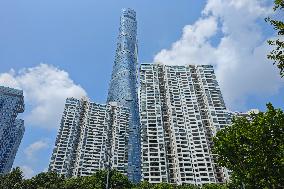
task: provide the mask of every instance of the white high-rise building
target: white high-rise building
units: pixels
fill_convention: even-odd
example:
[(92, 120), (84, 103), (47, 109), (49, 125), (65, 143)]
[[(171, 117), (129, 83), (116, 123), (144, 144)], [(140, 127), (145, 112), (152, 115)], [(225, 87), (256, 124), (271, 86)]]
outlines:
[(86, 98), (81, 99), (69, 98), (66, 101), (64, 112), (62, 117), (61, 124), (57, 137), (55, 146), (49, 167), (49, 171), (54, 171), (67, 177), (76, 176), (87, 176), (93, 174), (96, 170), (105, 169), (109, 166), (113, 169), (116, 169), (126, 175), (127, 171), (128, 153), (127, 155), (128, 141), (129, 109), (118, 106), (117, 103), (110, 102), (106, 105), (103, 105), (91, 102)]
[(255, 114), (261, 113), (260, 112), (260, 110), (258, 109), (251, 109), (246, 112), (242, 112), (232, 111), (229, 113), (231, 113), (231, 117), (235, 117), (233, 116), (240, 117), (244, 117), (248, 119), (250, 119), (250, 115)]
[(229, 122), (229, 117), (212, 66), (207, 65), (170, 66), (159, 64), (142, 64), (140, 68), (140, 111), (141, 133), (141, 150), (142, 172), (142, 179), (152, 183), (167, 182), (180, 184), (184, 183), (199, 184), (224, 182), (224, 175), (223, 168), (219, 168), (214, 162), (214, 155), (211, 150), (213, 144), (212, 139), (216, 132), (226, 126)]

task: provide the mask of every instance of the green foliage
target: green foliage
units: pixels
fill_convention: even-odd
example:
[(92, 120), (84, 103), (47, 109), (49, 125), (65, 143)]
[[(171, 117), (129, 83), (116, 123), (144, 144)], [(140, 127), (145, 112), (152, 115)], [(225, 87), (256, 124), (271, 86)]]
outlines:
[(20, 169), (19, 167), (15, 168), (9, 173), (10, 174), (0, 175), (0, 188), (3, 189), (20, 189), (23, 181), (23, 173)]
[(133, 189), (152, 189), (153, 188), (153, 184), (150, 184), (150, 183), (146, 181), (143, 181), (133, 186)]
[[(79, 189), (77, 188), (84, 189), (102, 189), (106, 188), (106, 184), (107, 172), (106, 170), (101, 170), (90, 176), (83, 177), (65, 178), (57, 173), (51, 172), (47, 172), (41, 173), (35, 176), (30, 179), (23, 179), (22, 171), (18, 168), (12, 170), (9, 174), (0, 175), (0, 188), (3, 189)], [(132, 184), (125, 175), (122, 174), (115, 170), (110, 171), (110, 188), (115, 189), (130, 189), (132, 186)]]
[(31, 189), (46, 189), (44, 188), (53, 189), (59, 189), (64, 188), (64, 177), (56, 173), (52, 172), (44, 172), (35, 176), (30, 179), (24, 181), (22, 185), (22, 188)]
[(115, 170), (114, 169), (111, 173), (111, 188), (116, 189), (123, 189), (130, 188), (128, 189), (132, 188), (132, 183), (128, 180), (127, 176), (124, 175)]
[(209, 189), (227, 189), (227, 187), (226, 185), (216, 184), (207, 184), (202, 186), (197, 186), (192, 184), (174, 185), (175, 184), (164, 183), (152, 184), (146, 181), (143, 181), (134, 186), (133, 189), (204, 189), (202, 188)]
[(182, 184), (184, 185), (179, 185), (175, 188), (178, 189), (198, 189), (201, 187), (195, 186), (197, 185), (187, 184)]
[[(278, 36), (278, 38), (274, 40), (268, 40), (268, 44), (274, 47), (274, 49), (267, 55), (268, 59), (270, 59), (274, 61), (273, 65), (274, 64), (277, 64), (277, 66), (280, 70), (280, 73), (281, 77), (284, 77), (284, 40), (283, 42), (284, 34), (284, 25), (283, 20), (279, 20), (269, 17), (265, 19), (265, 21), (270, 23), (277, 32)], [(283, 19), (284, 13), (283, 15), (284, 9), (284, 1), (282, 0), (275, 0), (274, 3), (275, 3), (274, 10), (275, 11), (279, 11), (280, 17), (281, 18)]]
[(175, 188), (174, 185), (167, 183), (158, 183), (160, 184), (155, 184), (153, 187), (153, 189), (174, 189)]
[[(4, 175), (0, 175), (0, 188), (3, 189), (105, 189), (106, 185), (107, 170), (101, 170), (90, 176), (81, 177), (65, 178), (57, 173), (51, 172), (47, 172), (41, 173), (35, 176), (30, 179), (23, 179), (22, 171), (18, 168), (12, 170), (9, 174)], [(137, 184), (133, 184), (128, 180), (126, 176), (122, 174), (115, 170), (112, 170), (110, 174), (110, 188), (113, 189), (199, 189), (203, 188), (208, 189), (216, 189), (218, 188), (223, 189), (227, 188), (225, 186), (216, 184), (208, 184), (201, 187), (195, 185), (187, 184), (181, 185), (177, 185), (165, 183), (152, 184), (146, 181), (143, 181)]]
[(202, 186), (202, 189), (227, 189), (228, 188), (227, 185), (217, 184), (206, 184)]
[(233, 118), (233, 124), (218, 132), (214, 140), (214, 153), (218, 154), (218, 164), (225, 167), (233, 171), (233, 183), (237, 186), (245, 185), (245, 188), (279, 188), (283, 186), (284, 180), (284, 114), (282, 110), (273, 108), (272, 104), (267, 104), (267, 112), (251, 115), (249, 119), (242, 117)]
[[(74, 189), (78, 188), (83, 189), (102, 189), (106, 188), (106, 184), (107, 172), (106, 170), (100, 170), (91, 176), (72, 178), (66, 179), (65, 181), (64, 188), (69, 189)], [(127, 189), (132, 187), (131, 183), (126, 176), (122, 174), (115, 170), (112, 170), (110, 174), (110, 188), (115, 189)]]
[(81, 188), (85, 188), (87, 187), (83, 187), (83, 181), (82, 183), (83, 179), (81, 177), (78, 177), (74, 178), (70, 178), (65, 180), (64, 183), (65, 189), (74, 189)]

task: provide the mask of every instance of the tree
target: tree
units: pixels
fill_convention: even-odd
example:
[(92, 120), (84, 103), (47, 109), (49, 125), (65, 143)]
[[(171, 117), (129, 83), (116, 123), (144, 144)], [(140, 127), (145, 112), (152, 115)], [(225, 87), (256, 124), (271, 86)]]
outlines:
[(82, 177), (74, 177), (76, 178), (71, 178), (65, 179), (64, 184), (64, 188), (67, 189), (76, 189), (81, 188), (83, 189), (82, 185), (83, 187), (82, 181)]
[(20, 189), (23, 181), (23, 173), (18, 166), (17, 168), (13, 168), (13, 169), (10, 173), (2, 175), (0, 175), (0, 188), (3, 189)]
[(112, 189), (130, 189), (132, 187), (132, 183), (128, 180), (128, 177), (122, 174), (116, 170), (112, 170), (111, 173), (111, 178), (110, 182), (111, 186)]
[[(15, 168), (9, 173), (4, 175), (0, 175), (0, 188), (3, 189), (79, 189), (106, 189), (106, 182), (107, 170), (102, 170), (96, 171), (93, 175), (89, 176), (73, 177), (67, 178), (54, 172), (43, 172), (29, 179), (24, 179), (23, 174), (20, 168)], [(200, 188), (209, 189), (227, 189), (226, 185), (212, 184), (208, 184), (201, 186), (191, 184), (175, 185), (177, 184), (165, 183), (165, 182), (154, 184), (144, 181), (136, 184), (132, 184), (127, 177), (116, 170), (111, 170), (110, 175), (110, 188), (113, 189), (202, 189)]]
[(54, 172), (43, 172), (35, 176), (30, 179), (27, 179), (23, 181), (22, 186), (21, 188), (26, 189), (63, 189), (64, 187), (64, 180), (65, 180), (64, 176), (58, 174)]
[(226, 185), (222, 184), (216, 184), (212, 183), (210, 184), (206, 184), (202, 186), (202, 189), (227, 189), (228, 187)]
[[(76, 188), (85, 189), (102, 189), (106, 188), (106, 181), (107, 171), (105, 170), (98, 170), (100, 171), (96, 171), (93, 175), (89, 176), (79, 177), (73, 178), (69, 178), (65, 180), (65, 189), (78, 189)], [(126, 176), (116, 170), (111, 170), (110, 175), (111, 175), (110, 180), (110, 188), (115, 189), (129, 189), (132, 187), (132, 183), (130, 182)]]
[(105, 182), (106, 184), (106, 179), (107, 171), (105, 170), (98, 170), (100, 171), (96, 171), (93, 175), (86, 177), (80, 177), (82, 180), (82, 186), (79, 188), (88, 189), (93, 189), (91, 188), (98, 189), (102, 189), (106, 188)]
[(152, 189), (153, 188), (153, 184), (150, 183), (146, 181), (141, 181), (143, 182), (140, 182), (134, 185), (133, 188), (134, 189)]
[(276, 109), (269, 103), (267, 106), (267, 110), (265, 113), (253, 114), (249, 118), (239, 117), (234, 118), (231, 125), (220, 131), (216, 135), (214, 139), (214, 145), (213, 152), (218, 154), (217, 163), (233, 171), (232, 180), (235, 186), (245, 186), (245, 188), (278, 188), (283, 187), (284, 179), (284, 114), (282, 110)]
[[(283, 77), (284, 77), (284, 40), (283, 42), (284, 34), (284, 24), (282, 19), (282, 21), (280, 20), (273, 19), (270, 17), (269, 17), (265, 19), (265, 20), (270, 23), (277, 32), (279, 38), (274, 40), (268, 40), (268, 44), (274, 47), (274, 49), (267, 55), (268, 59), (270, 59), (274, 61), (273, 65), (274, 64), (277, 64), (277, 66), (280, 70), (280, 76)], [(281, 18), (281, 15), (283, 20), (284, 5), (284, 1), (282, 0), (274, 0), (275, 5), (273, 9), (275, 10), (273, 11), (279, 11), (280, 16)]]
[(175, 188), (174, 185), (167, 183), (165, 183), (161, 182), (163, 183), (154, 184), (153, 189), (174, 189)]
[(175, 188), (178, 189), (199, 189), (201, 188), (197, 186), (192, 184), (182, 184), (184, 185), (179, 185)]

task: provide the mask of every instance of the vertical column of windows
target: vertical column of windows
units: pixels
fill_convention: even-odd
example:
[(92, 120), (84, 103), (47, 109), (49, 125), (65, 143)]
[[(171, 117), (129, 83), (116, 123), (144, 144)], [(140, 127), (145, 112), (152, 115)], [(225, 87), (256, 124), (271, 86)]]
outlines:
[(57, 172), (66, 176), (71, 176), (72, 174), (73, 165), (76, 151), (76, 146), (78, 138), (79, 131), (78, 129), (79, 115), (81, 111), (81, 105), (79, 100), (72, 98), (68, 98), (66, 101), (65, 107), (61, 121), (61, 123), (57, 137), (51, 160), (48, 170)]
[(84, 110), (80, 123), (81, 132), (80, 133), (80, 138), (77, 150), (77, 157), (75, 171), (73, 174), (75, 176), (87, 176), (92, 174), (96, 171), (100, 169), (104, 169), (105, 167), (106, 156), (104, 152), (105, 152), (106, 131), (108, 116), (107, 112), (106, 105), (101, 105), (93, 103), (86, 101), (84, 104)]
[(179, 66), (166, 66), (167, 74), (169, 76), (167, 82), (169, 85), (170, 102), (171, 108), (172, 126), (174, 142), (173, 143), (175, 151), (174, 153), (178, 154), (175, 160), (176, 173), (177, 173), (175, 182), (178, 183), (197, 183), (195, 184), (214, 182), (214, 177), (210, 159), (208, 152), (208, 147), (206, 141), (204, 132), (200, 118), (199, 111), (194, 109), (198, 105), (190, 73), (189, 67)]
[(110, 113), (111, 113), (113, 118), (112, 129), (112, 162), (111, 164), (114, 169), (116, 169), (122, 173), (126, 175), (127, 173), (128, 156), (127, 152), (128, 148), (128, 142), (129, 132), (128, 134), (129, 128), (129, 110), (126, 108), (119, 107), (115, 105), (109, 105), (110, 109)]
[[(201, 110), (203, 115), (203, 121), (206, 126), (207, 134), (207, 141), (210, 147), (209, 150), (213, 147), (212, 137), (215, 136), (216, 132), (221, 129), (225, 127), (229, 123), (228, 118), (228, 114), (221, 93), (220, 89), (216, 80), (216, 77), (214, 73), (213, 67), (209, 65), (205, 65), (201, 66), (195, 66), (196, 74), (196, 80), (199, 86), (201, 93), (200, 100), (204, 105)], [(218, 182), (224, 182), (223, 168), (219, 167), (214, 163), (215, 176)], [(213, 159), (216, 157), (212, 153)]]
[(164, 138), (164, 130), (162, 121), (161, 117), (162, 115), (159, 83), (158, 72), (158, 68), (147, 64), (147, 66), (141, 66), (141, 80), (140, 94), (141, 130), (142, 162), (143, 162), (142, 167), (143, 168), (142, 175), (143, 179), (153, 183), (166, 182), (168, 181), (167, 167), (166, 156), (166, 152)]

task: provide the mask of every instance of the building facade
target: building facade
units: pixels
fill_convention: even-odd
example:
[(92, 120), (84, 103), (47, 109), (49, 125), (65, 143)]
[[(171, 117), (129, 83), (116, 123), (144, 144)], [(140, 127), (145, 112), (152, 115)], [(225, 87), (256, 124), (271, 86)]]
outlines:
[(128, 142), (129, 109), (120, 106), (116, 103), (110, 103), (106, 105), (103, 105), (91, 102), (86, 98), (79, 99), (71, 98), (67, 98), (60, 126), (49, 167), (49, 171), (54, 171), (67, 177), (76, 176), (88, 176), (101, 169), (105, 169), (110, 166), (112, 169), (116, 169), (120, 172), (126, 175), (127, 173), (128, 156), (127, 152)]
[(23, 91), (21, 90), (0, 86), (0, 174), (4, 174), (10, 172), (18, 149), (22, 139), (25, 130), (24, 125), (24, 121), (21, 119), (17, 119), (17, 115), (24, 112), (24, 100)]
[(255, 114), (261, 113), (260, 112), (260, 110), (258, 109), (251, 109), (246, 112), (235, 112), (237, 111), (233, 112), (229, 112), (231, 113), (231, 117), (235, 117), (233, 116), (240, 117), (244, 117), (248, 119), (250, 119), (250, 115)]
[(224, 171), (214, 163), (214, 155), (211, 150), (213, 144), (212, 139), (216, 132), (226, 126), (229, 122), (229, 117), (214, 72), (213, 67), (209, 65), (166, 66), (161, 64), (142, 64), (140, 70), (140, 112), (141, 134), (142, 179), (153, 183), (166, 182), (179, 184), (186, 183), (201, 185), (207, 183), (217, 183), (224, 182)]
[(128, 164), (128, 177), (131, 181), (135, 182), (139, 182), (141, 177), (140, 148), (140, 136), (139, 115), (139, 111), (137, 89), (137, 68), (138, 64), (137, 57), (137, 41), (136, 37), (137, 33), (137, 27), (136, 14), (134, 10), (130, 9), (123, 9), (122, 14), (120, 20), (120, 25), (116, 53), (108, 95), (107, 102), (116, 102), (120, 105), (129, 108), (130, 112), (129, 130), (130, 129), (129, 137)]

